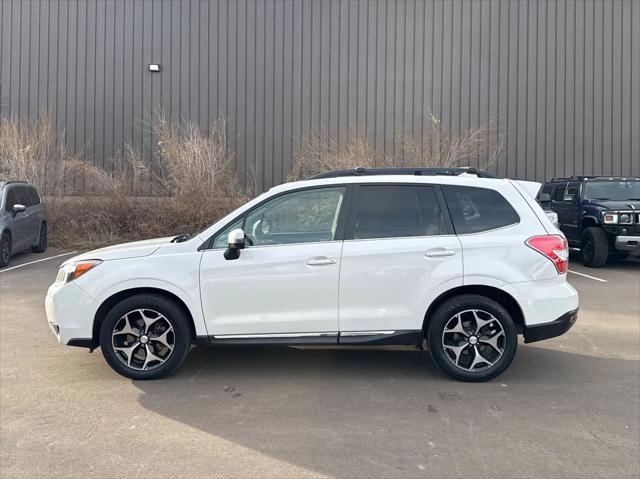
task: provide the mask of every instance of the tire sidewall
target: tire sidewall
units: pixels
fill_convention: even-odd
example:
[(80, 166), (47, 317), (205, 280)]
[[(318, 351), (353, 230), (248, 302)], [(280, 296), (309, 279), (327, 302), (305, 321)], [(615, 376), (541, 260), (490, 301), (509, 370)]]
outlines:
[[(137, 380), (156, 379), (172, 374), (183, 362), (188, 352), (191, 342), (191, 332), (187, 322), (188, 320), (183, 310), (172, 301), (161, 296), (153, 295), (136, 295), (122, 301), (111, 309), (102, 322), (100, 329), (100, 344), (103, 355), (108, 364), (118, 373), (128, 378)], [(124, 364), (119, 358), (113, 348), (112, 341), (112, 333), (115, 326), (123, 315), (135, 309), (152, 309), (162, 314), (173, 327), (175, 339), (174, 349), (165, 363), (149, 371), (144, 371), (131, 368)]]
[[(0, 267), (4, 267), (8, 266), (11, 258), (12, 249), (11, 236), (4, 232), (0, 236)], [(8, 249), (9, 253), (7, 259), (3, 258), (4, 248), (5, 242), (8, 242)]]
[[(581, 245), (583, 261), (583, 264), (588, 267), (601, 267), (606, 263), (608, 256), (608, 242), (606, 234), (601, 229), (593, 227), (588, 227), (584, 232), (582, 236)], [(592, 251), (588, 255), (588, 248), (584, 248), (588, 240), (592, 243)]]
[[(447, 374), (457, 380), (472, 382), (481, 382), (490, 380), (500, 375), (510, 364), (515, 356), (517, 348), (517, 329), (513, 320), (505, 308), (495, 301), (481, 295), (463, 295), (449, 299), (436, 310), (430, 318), (427, 330), (427, 339), (430, 353), (435, 363)], [(449, 320), (458, 313), (470, 309), (476, 309), (485, 311), (493, 315), (500, 323), (505, 334), (505, 349), (502, 356), (497, 363), (485, 370), (474, 372), (466, 371), (455, 366), (449, 358), (442, 345), (442, 335), (445, 327)]]

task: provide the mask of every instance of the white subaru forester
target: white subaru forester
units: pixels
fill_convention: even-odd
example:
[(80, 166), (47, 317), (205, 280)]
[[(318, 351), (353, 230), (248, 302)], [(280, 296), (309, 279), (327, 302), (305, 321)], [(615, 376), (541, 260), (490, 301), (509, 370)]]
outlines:
[(101, 349), (108, 364), (119, 373), (132, 379), (151, 379), (168, 375), (180, 366), (194, 342), (214, 345), (243, 344), (332, 345), (413, 345), (427, 349), (438, 366), (451, 377), (466, 381), (486, 381), (504, 372), (515, 356), (518, 333), (529, 343), (565, 333), (577, 319), (578, 294), (567, 282), (568, 244), (520, 182), (491, 177), (476, 171), (414, 169), (370, 170), (358, 169), (321, 175), (313, 179), (276, 186), (196, 235), (136, 242), (86, 252), (64, 263), (45, 300), (48, 322), (61, 344)]

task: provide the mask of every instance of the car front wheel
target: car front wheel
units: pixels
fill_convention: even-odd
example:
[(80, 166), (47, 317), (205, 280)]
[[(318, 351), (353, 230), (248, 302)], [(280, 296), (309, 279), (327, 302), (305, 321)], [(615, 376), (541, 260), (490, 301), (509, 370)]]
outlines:
[(581, 245), (581, 251), (584, 265), (588, 267), (601, 267), (606, 263), (608, 256), (608, 242), (606, 234), (602, 229), (595, 227), (586, 228), (582, 236)]
[(171, 374), (182, 364), (188, 352), (191, 342), (191, 334), (186, 315), (182, 309), (172, 301), (162, 296), (154, 295), (136, 295), (122, 301), (112, 308), (102, 322), (100, 332), (100, 345), (104, 356), (109, 365), (119, 374), (132, 379), (157, 379)]
[(8, 266), (11, 258), (12, 246), (11, 237), (8, 232), (3, 232), (0, 238), (0, 267)]
[(514, 358), (517, 346), (517, 330), (513, 320), (504, 307), (487, 297), (469, 294), (451, 298), (436, 309), (429, 321), (427, 331), (427, 340), (431, 356), (436, 364), (451, 377), (461, 381), (480, 382), (487, 381), (496, 377), (506, 370)]

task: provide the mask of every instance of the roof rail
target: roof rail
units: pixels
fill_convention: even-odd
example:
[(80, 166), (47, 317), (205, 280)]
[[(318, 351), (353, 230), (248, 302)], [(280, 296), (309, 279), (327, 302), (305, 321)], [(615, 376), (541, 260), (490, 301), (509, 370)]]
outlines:
[(10, 180), (4, 181), (0, 180), (0, 183), (4, 183), (5, 185), (12, 184), (16, 183), (29, 184), (29, 182), (24, 180)]
[(458, 176), (466, 173), (472, 175), (482, 178), (498, 178), (495, 175), (472, 167), (437, 167), (433, 168), (419, 167), (414, 168), (406, 167), (365, 168), (363, 167), (358, 167), (354, 169), (331, 171), (312, 176), (310, 179), (320, 179), (341, 177), (354, 176), (396, 175), (427, 176)]

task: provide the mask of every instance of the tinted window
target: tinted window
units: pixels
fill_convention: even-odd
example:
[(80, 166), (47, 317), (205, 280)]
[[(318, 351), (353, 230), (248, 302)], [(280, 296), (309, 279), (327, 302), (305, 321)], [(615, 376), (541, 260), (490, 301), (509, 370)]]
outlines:
[(21, 187), (15, 187), (14, 190), (16, 191), (17, 199), (17, 203), (21, 204), (25, 206), (31, 206), (32, 204), (30, 196), (27, 188), (25, 187), (19, 186)]
[(564, 195), (566, 187), (566, 184), (562, 183), (556, 185), (555, 190), (553, 196), (553, 201), (560, 202), (564, 201)]
[(544, 184), (540, 192), (540, 194), (544, 193), (548, 193), (551, 197), (553, 192), (553, 187), (554, 185), (550, 183), (546, 183), (548, 184)]
[(14, 204), (19, 203), (16, 193), (15, 188), (8, 189), (5, 207), (6, 212), (11, 212), (13, 209)]
[(387, 185), (361, 185), (359, 189), (357, 210), (355, 215), (354, 234), (354, 239), (425, 236), (447, 234), (446, 225), (434, 188), (421, 186)]
[(489, 189), (463, 186), (448, 186), (443, 186), (443, 190), (453, 221), (456, 233), (461, 234), (474, 233), (508, 226), (519, 222), (519, 216), (513, 208), (503, 196), (497, 192)]
[[(565, 193), (565, 196), (569, 195), (573, 195), (574, 199), (574, 200), (578, 198), (579, 194), (579, 184), (569, 184)], [(569, 202), (571, 201), (566, 201)]]
[(289, 193), (271, 200), (255, 209), (247, 215), (244, 228), (245, 234), (249, 239), (249, 243), (253, 246), (328, 241), (334, 240), (338, 223), (338, 218), (344, 194), (344, 186), (335, 188), (321, 188)]
[(30, 198), (30, 205), (35, 205), (40, 204), (40, 198), (38, 193), (36, 189), (32, 187), (28, 187), (28, 191)]

